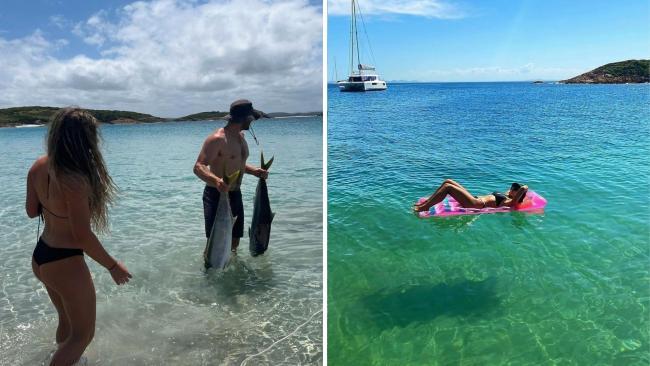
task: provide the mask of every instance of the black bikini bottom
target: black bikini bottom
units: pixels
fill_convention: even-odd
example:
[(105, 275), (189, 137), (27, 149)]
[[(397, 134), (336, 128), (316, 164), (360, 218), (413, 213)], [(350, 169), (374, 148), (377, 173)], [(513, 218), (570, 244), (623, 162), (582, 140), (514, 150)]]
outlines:
[(48, 246), (46, 242), (40, 237), (33, 254), (33, 259), (39, 266), (47, 263), (67, 258), (72, 256), (81, 255), (83, 256), (83, 249), (63, 248), (56, 248)]

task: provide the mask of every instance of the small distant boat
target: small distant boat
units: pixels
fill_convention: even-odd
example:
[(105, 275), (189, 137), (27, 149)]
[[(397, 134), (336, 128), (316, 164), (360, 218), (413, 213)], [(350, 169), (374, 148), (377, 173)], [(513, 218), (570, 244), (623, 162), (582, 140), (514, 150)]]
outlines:
[[(336, 81), (341, 92), (353, 92), (376, 91), (386, 90), (387, 86), (386, 82), (380, 79), (379, 75), (377, 74), (374, 66), (366, 65), (362, 64), (360, 59), (359, 46), (357, 31), (357, 12), (361, 13), (355, 0), (351, 1), (350, 46), (350, 74), (347, 80)], [(356, 48), (356, 72), (354, 67), (355, 55)]]

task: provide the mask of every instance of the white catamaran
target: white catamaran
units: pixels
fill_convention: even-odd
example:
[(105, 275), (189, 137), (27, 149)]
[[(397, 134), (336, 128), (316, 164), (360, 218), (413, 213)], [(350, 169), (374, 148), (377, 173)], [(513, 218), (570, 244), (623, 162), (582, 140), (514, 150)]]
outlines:
[[(387, 89), (387, 85), (385, 81), (381, 80), (374, 67), (369, 65), (362, 64), (360, 60), (359, 46), (357, 30), (357, 18), (358, 6), (355, 0), (352, 0), (351, 9), (350, 36), (350, 74), (347, 80), (337, 81), (340, 91), (348, 92), (378, 91)], [(356, 50), (356, 58), (357, 70), (354, 69), (355, 59), (355, 48)]]

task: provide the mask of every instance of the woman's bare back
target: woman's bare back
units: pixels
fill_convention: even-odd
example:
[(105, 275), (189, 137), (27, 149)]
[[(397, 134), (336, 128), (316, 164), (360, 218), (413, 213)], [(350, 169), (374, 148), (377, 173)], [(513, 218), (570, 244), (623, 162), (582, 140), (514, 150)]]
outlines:
[(47, 155), (36, 160), (29, 172), (29, 180), (36, 194), (36, 204), (40, 205), (39, 209), (42, 214), (45, 225), (43, 230), (42, 237), (51, 247), (60, 248), (80, 248), (81, 246), (74, 238), (68, 217), (69, 217), (68, 205), (66, 201), (60, 185), (53, 174), (49, 172)]

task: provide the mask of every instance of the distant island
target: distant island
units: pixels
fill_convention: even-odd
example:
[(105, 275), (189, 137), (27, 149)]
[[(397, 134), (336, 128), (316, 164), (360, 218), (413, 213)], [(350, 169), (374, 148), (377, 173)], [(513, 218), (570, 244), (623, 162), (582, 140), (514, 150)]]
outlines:
[[(88, 109), (89, 112), (102, 123), (113, 124), (129, 124), (142, 123), (165, 122), (216, 120), (222, 119), (229, 113), (217, 111), (202, 112), (177, 118), (167, 118), (157, 117), (152, 115), (129, 111), (109, 110), (100, 110)], [(54, 113), (61, 108), (54, 107), (26, 106), (0, 109), (0, 127), (12, 127), (30, 125), (42, 125), (48, 122)], [(288, 113), (282, 112), (268, 113), (271, 118), (287, 117), (310, 116), (322, 116), (322, 112)]]
[[(193, 121), (216, 120), (223, 119), (229, 112), (211, 111), (209, 112), (204, 112), (193, 114), (178, 118), (170, 119), (168, 121)], [(273, 112), (266, 115), (272, 118), (289, 117), (314, 116), (322, 116), (322, 112), (313, 112), (295, 113), (277, 112)]]
[(578, 83), (599, 84), (643, 83), (650, 83), (650, 60), (629, 60), (620, 62), (610, 63), (575, 77), (565, 80), (560, 81), (560, 83), (574, 84)]

